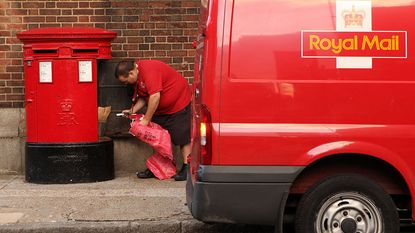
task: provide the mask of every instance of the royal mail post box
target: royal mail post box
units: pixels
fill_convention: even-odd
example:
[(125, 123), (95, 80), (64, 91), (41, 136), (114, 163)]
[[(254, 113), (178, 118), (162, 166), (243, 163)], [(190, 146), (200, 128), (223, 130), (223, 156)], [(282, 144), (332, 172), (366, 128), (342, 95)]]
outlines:
[(111, 41), (116, 37), (117, 33), (97, 28), (45, 28), (41, 29), (34, 29), (18, 33), (17, 37), (23, 42), (26, 104), (25, 103), (27, 122), (26, 163), (26, 181), (40, 183), (62, 183), (99, 181), (112, 179), (114, 175), (113, 143), (110, 138), (98, 138), (97, 93), (97, 60), (111, 58)]

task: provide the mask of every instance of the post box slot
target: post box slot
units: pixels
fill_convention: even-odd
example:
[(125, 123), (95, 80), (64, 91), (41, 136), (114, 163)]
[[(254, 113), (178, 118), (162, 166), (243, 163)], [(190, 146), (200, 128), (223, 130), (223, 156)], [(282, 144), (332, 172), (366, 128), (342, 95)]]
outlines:
[(98, 49), (73, 49), (73, 54), (76, 55), (81, 55), (96, 54), (98, 53)]
[(34, 55), (55, 55), (57, 54), (57, 50), (55, 49), (44, 49), (42, 50), (33, 50)]

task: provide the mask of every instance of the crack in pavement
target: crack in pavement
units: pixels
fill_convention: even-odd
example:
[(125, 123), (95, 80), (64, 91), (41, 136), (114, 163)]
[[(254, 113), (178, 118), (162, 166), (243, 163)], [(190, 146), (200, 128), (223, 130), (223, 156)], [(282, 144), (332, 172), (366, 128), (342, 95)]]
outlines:
[(0, 190), (4, 189), (6, 187), (10, 184), (15, 180), (16, 180), (18, 176), (15, 176), (10, 179), (10, 180), (0, 187)]

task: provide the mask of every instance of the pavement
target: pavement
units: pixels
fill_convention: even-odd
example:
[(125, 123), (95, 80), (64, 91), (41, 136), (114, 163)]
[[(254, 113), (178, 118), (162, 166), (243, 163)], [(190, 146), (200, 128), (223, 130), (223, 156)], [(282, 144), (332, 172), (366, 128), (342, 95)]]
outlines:
[(185, 190), (185, 182), (177, 182), (171, 179), (162, 181), (155, 179), (137, 179), (135, 174), (117, 174), (115, 180), (93, 183), (69, 184), (51, 184), (47, 185), (28, 183), (24, 181), (24, 176), (12, 175), (0, 175), (0, 233), (49, 233), (53, 232), (91, 233), (98, 232), (102, 233), (135, 232), (175, 232), (179, 233), (200, 232), (273, 232), (273, 227), (226, 224), (206, 224), (193, 219), (186, 205)]

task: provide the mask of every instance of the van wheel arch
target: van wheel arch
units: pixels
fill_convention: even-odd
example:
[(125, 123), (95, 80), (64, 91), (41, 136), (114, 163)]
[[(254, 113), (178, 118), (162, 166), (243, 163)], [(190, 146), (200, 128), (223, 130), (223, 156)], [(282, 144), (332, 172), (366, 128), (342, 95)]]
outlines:
[(398, 213), (403, 215), (405, 219), (412, 220), (412, 208), (410, 192), (404, 178), (393, 166), (382, 160), (368, 155), (356, 154), (337, 154), (316, 161), (306, 167), (298, 176), (293, 183), (284, 209), (284, 229), (293, 230), (293, 225), (297, 207), (302, 196), (314, 185), (322, 180), (326, 177), (342, 173), (356, 174), (364, 176), (372, 180), (384, 189), (387, 193), (391, 195), (394, 202), (397, 207), (406, 211)]
[(377, 232), (394, 233), (399, 233), (399, 216), (394, 202), (384, 189), (370, 179), (364, 176), (353, 174), (337, 174), (339, 175), (330, 176), (313, 185), (303, 196), (299, 204), (295, 219), (296, 231), (298, 233), (329, 232), (333, 231), (352, 232), (379, 233)]

